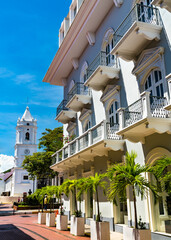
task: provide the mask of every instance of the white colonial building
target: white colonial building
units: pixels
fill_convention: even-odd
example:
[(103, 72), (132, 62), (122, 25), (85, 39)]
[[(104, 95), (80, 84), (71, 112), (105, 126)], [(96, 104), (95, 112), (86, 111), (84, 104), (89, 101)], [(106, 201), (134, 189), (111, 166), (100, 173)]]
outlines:
[(13, 197), (23, 197), (23, 194), (27, 196), (29, 191), (34, 192), (36, 187), (36, 181), (30, 180), (29, 177), (28, 172), (22, 168), (22, 164), (24, 159), (26, 155), (31, 155), (37, 151), (36, 137), (37, 133), (37, 120), (32, 117), (28, 107), (27, 107), (21, 119), (19, 118), (17, 122), (16, 131), (16, 135), (15, 154), (14, 158), (15, 166), (11, 171), (7, 173), (3, 176), (4, 182), (4, 193)]
[[(171, 1), (165, 0), (81, 0), (73, 0), (68, 15), (62, 23), (59, 33), (59, 48), (44, 78), (44, 82), (64, 87), (63, 99), (57, 109), (56, 120), (63, 123), (64, 135), (73, 140), (68, 143), (64, 141), (64, 147), (54, 154), (55, 160), (52, 170), (59, 172), (60, 181), (67, 178), (73, 179), (92, 175), (96, 172), (101, 173), (105, 172), (112, 163), (124, 161), (125, 152), (133, 150), (137, 152), (138, 156), (136, 160), (139, 164), (153, 163), (159, 158), (165, 155), (171, 157), (171, 54)], [(152, 239), (166, 240), (171, 232), (171, 198), (164, 192), (156, 206), (151, 195), (144, 199), (138, 198), (137, 203), (138, 218), (140, 216), (152, 232)], [(100, 200), (100, 208), (102, 219), (110, 222), (111, 230), (122, 232), (124, 224), (134, 225), (133, 197), (127, 193), (127, 205), (118, 203), (117, 207), (111, 203), (101, 193)], [(82, 210), (87, 222), (97, 213), (95, 197), (86, 194), (82, 202)], [(72, 195), (69, 199), (65, 198), (64, 203), (68, 217), (73, 213), (74, 205)], [(147, 177), (152, 181), (151, 176)]]

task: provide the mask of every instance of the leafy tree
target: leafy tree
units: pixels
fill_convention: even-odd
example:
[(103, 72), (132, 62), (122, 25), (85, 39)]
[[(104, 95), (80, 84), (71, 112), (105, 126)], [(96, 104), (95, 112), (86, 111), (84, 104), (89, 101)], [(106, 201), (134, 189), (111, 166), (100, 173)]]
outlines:
[(38, 145), (39, 149), (42, 149), (47, 152), (53, 152), (53, 153), (57, 151), (57, 150), (62, 148), (63, 144), (63, 131), (62, 127), (59, 127), (52, 130), (47, 128), (45, 129), (46, 131), (42, 133), (43, 136), (39, 139), (39, 143)]
[(31, 179), (33, 179), (37, 178), (41, 182), (41, 186), (46, 186), (45, 181), (43, 180), (53, 178), (53, 177), (58, 174), (49, 168), (52, 164), (53, 159), (52, 158), (52, 154), (63, 146), (62, 135), (63, 137), (63, 132), (61, 127), (57, 128), (53, 129), (55, 130), (47, 129), (45, 130), (47, 131), (42, 133), (43, 136), (39, 139), (39, 148), (43, 150), (44, 151), (35, 153), (31, 156), (26, 156), (22, 164), (23, 168), (27, 170), (29, 174)]
[(143, 175), (147, 172), (153, 172), (148, 165), (141, 166), (141, 165), (137, 163), (136, 165), (135, 160), (137, 156), (136, 152), (131, 152), (131, 154), (127, 153), (126, 156), (126, 161), (125, 163), (115, 164), (109, 169), (107, 175), (111, 182), (110, 185), (108, 192), (108, 196), (109, 200), (116, 202), (116, 198), (119, 197), (119, 200), (122, 201), (126, 198), (126, 190), (128, 186), (132, 190), (134, 205), (135, 225), (135, 229), (139, 228), (138, 227), (137, 218), (137, 214), (136, 197), (140, 195), (142, 199), (147, 194), (149, 190), (151, 190), (155, 198), (156, 199), (158, 195), (156, 186), (151, 184)]
[(52, 156), (51, 158), (52, 152), (36, 152), (38, 153), (33, 153), (33, 155), (31, 156), (26, 156), (24, 160), (22, 165), (29, 173), (31, 179), (35, 179), (36, 176), (38, 180), (40, 180), (46, 178), (53, 178), (56, 174), (50, 167), (52, 163)]

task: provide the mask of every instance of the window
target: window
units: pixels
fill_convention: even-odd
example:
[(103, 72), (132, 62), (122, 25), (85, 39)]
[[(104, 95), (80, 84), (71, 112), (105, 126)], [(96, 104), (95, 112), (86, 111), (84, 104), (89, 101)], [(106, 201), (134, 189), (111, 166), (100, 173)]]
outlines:
[(118, 102), (116, 101), (114, 101), (111, 105), (108, 112), (109, 119), (110, 125), (110, 127), (114, 127), (114, 125), (119, 123), (119, 119), (117, 109), (118, 111), (119, 105), (118, 107)]
[(30, 140), (30, 136), (29, 132), (26, 132), (25, 137), (26, 140)]
[(113, 41), (113, 37), (112, 40), (107, 44), (106, 49), (106, 65), (108, 66), (113, 64), (114, 62), (114, 55), (111, 55), (110, 53), (113, 48), (114, 44)]
[(145, 1), (141, 1), (140, 4), (139, 6), (138, 4), (138, 20), (144, 22), (150, 22), (152, 19), (154, 15), (154, 13), (153, 8), (151, 4), (152, 0), (143, 0)]
[(28, 180), (28, 175), (24, 175), (23, 178), (23, 180)]
[(73, 11), (74, 15), (75, 18), (77, 11), (77, 7), (76, 5)]
[(164, 97), (164, 92), (163, 83), (162, 74), (160, 70), (153, 70), (147, 78), (146, 83), (145, 81), (144, 89), (147, 91), (151, 92), (151, 95), (154, 96), (160, 97)]
[(91, 124), (89, 120), (85, 127), (84, 132), (85, 132), (89, 129), (91, 128)]

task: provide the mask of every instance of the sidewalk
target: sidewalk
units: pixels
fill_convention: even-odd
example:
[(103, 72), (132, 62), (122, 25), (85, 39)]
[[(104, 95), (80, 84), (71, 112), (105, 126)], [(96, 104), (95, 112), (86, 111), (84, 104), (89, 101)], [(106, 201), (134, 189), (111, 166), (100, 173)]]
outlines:
[[(48, 240), (52, 240), (56, 239), (61, 240), (90, 240), (90, 227), (89, 225), (85, 225), (85, 231), (86, 235), (82, 237), (76, 237), (70, 234), (69, 230), (67, 231), (60, 231), (58, 230), (54, 227), (48, 227), (45, 225), (41, 225), (37, 224), (37, 214), (29, 214), (29, 210), (19, 211), (15, 212), (15, 215), (13, 215), (13, 210), (11, 205), (7, 204), (0, 204), (0, 239), (5, 240), (12, 240), (16, 239), (23, 240), (43, 240), (41, 239)], [(111, 232), (111, 236), (110, 240), (123, 240), (123, 235), (119, 233), (113, 232)], [(35, 213), (36, 209), (32, 211)], [(67, 226), (70, 227), (70, 225)]]

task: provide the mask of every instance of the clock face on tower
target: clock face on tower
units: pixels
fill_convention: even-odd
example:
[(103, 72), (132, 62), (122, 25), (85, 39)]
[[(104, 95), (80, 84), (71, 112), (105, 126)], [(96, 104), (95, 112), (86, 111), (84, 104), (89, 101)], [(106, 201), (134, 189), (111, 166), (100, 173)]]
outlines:
[(25, 155), (29, 155), (30, 154), (30, 150), (29, 149), (25, 149), (25, 152), (24, 150)]

